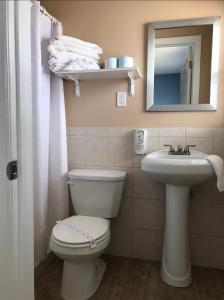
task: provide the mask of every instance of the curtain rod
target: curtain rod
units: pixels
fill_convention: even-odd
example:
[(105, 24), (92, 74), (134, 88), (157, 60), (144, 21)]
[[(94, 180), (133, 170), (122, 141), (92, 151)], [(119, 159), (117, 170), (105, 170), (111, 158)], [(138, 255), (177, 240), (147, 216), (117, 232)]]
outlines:
[(57, 19), (47, 12), (47, 10), (42, 6), (40, 6), (40, 12), (46, 16), (50, 19), (51, 23), (60, 23)]

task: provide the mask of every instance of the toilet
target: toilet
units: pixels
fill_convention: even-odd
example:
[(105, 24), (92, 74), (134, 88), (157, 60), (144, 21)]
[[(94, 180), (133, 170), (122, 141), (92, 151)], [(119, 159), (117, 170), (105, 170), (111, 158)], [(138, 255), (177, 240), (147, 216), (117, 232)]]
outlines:
[(61, 293), (62, 297), (66, 300), (85, 300), (92, 296), (98, 288), (106, 268), (105, 262), (98, 257), (104, 252), (110, 241), (110, 219), (116, 217), (118, 213), (123, 193), (125, 180), (128, 174), (123, 171), (95, 169), (76, 169), (68, 172), (68, 182), (70, 189), (73, 206), (76, 214), (64, 220), (59, 220), (52, 230), (50, 241), (50, 249), (59, 257), (64, 260)]

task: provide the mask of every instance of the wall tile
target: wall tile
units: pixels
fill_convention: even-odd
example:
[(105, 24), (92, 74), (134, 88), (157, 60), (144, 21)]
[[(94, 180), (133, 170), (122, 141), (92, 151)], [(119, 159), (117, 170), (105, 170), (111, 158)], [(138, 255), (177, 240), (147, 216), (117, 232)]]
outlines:
[(154, 152), (159, 150), (159, 141), (158, 137), (148, 137), (147, 146), (147, 152), (150, 153)]
[(186, 144), (192, 144), (196, 145), (196, 147), (192, 149), (199, 151), (204, 152), (208, 154), (212, 154), (213, 152), (213, 138), (205, 138), (191, 137), (187, 137), (186, 140)]
[(68, 144), (68, 163), (71, 164), (84, 165), (85, 163), (85, 137), (81, 136), (68, 136), (67, 140)]
[(85, 134), (85, 128), (83, 127), (67, 127), (67, 135), (80, 136), (84, 136)]
[(129, 128), (121, 127), (123, 128), (117, 127), (110, 127), (109, 130), (109, 136), (132, 136), (133, 130), (133, 128)]
[(210, 224), (210, 208), (209, 204), (203, 203), (193, 203), (193, 201), (190, 205), (189, 221), (190, 227), (190, 233), (199, 234), (209, 234)]
[(152, 180), (148, 174), (139, 168), (134, 168), (133, 171), (133, 194), (134, 198), (154, 199), (156, 199), (157, 193), (157, 186), (156, 182)]
[(91, 165), (98, 166), (96, 165), (103, 166), (108, 166), (108, 156), (109, 146), (108, 137), (98, 137), (100, 136), (95, 137), (91, 136), (87, 136), (86, 139), (86, 165)]
[(216, 181), (215, 179), (215, 183), (213, 187), (213, 192), (212, 203), (217, 203), (224, 204), (224, 192), (219, 192), (219, 190), (218, 190)]
[(213, 129), (211, 128), (186, 128), (186, 137), (208, 137), (212, 138), (213, 136)]
[(110, 137), (109, 140), (109, 165), (111, 166), (115, 166), (132, 167), (132, 138), (130, 137)]
[(185, 128), (159, 128), (159, 136), (162, 137), (185, 137)]
[(127, 227), (131, 228), (132, 226), (133, 217), (132, 216), (132, 198), (125, 198), (123, 199), (122, 199), (118, 215), (117, 217), (111, 220), (111, 225), (117, 227)]
[(163, 248), (164, 240), (164, 231), (156, 231), (156, 260), (157, 260), (161, 261), (162, 259)]
[(211, 230), (213, 235), (223, 235), (224, 237), (224, 200), (222, 204), (213, 203), (211, 207)]
[(156, 231), (134, 229), (133, 234), (133, 256), (136, 258), (145, 259), (154, 260), (156, 256)]
[(224, 138), (214, 138), (214, 154), (218, 155), (222, 157), (224, 160)]
[(142, 155), (140, 154), (136, 154), (133, 149), (133, 159), (132, 157), (133, 167), (136, 168), (141, 168), (141, 162), (142, 160), (148, 153)]
[(209, 267), (210, 265), (210, 238), (209, 236), (197, 235), (190, 235), (190, 256), (192, 265), (199, 266)]
[(87, 127), (86, 130), (86, 135), (89, 136), (108, 136), (108, 128), (104, 127)]
[(214, 137), (217, 138), (224, 138), (224, 128), (214, 128)]
[(109, 169), (113, 170), (117, 170), (126, 171), (127, 173), (127, 179), (125, 183), (125, 189), (124, 193), (125, 197), (131, 197), (132, 195), (132, 189), (133, 175), (132, 168), (122, 167), (109, 167)]
[(156, 228), (156, 208), (157, 202), (156, 200), (136, 199), (134, 197), (133, 202), (133, 227), (136, 228), (155, 230)]
[(211, 238), (211, 267), (218, 268), (223, 268), (224, 270), (224, 237), (221, 237), (215, 236)]
[(161, 231), (162, 229), (162, 232), (165, 228), (165, 224), (166, 210), (166, 202), (164, 201), (159, 201), (158, 199), (157, 204), (156, 221), (156, 229)]
[(213, 179), (209, 181), (208, 181), (203, 184), (195, 186), (192, 187), (191, 192), (191, 202), (205, 202), (209, 203), (212, 199), (212, 193), (214, 184), (214, 180)]
[(82, 169), (86, 168), (84, 165), (70, 164), (68, 166), (68, 171), (70, 171), (76, 169)]
[(111, 240), (108, 248), (106, 252), (108, 254), (114, 255), (127, 257), (131, 257), (132, 255), (132, 230), (128, 228), (124, 228), (114, 227), (112, 228), (111, 229)]
[(165, 200), (166, 198), (166, 185), (161, 183), (157, 183), (157, 194), (156, 198), (160, 200)]
[(148, 136), (151, 137), (158, 137), (159, 133), (159, 129), (157, 128), (147, 128), (148, 132)]

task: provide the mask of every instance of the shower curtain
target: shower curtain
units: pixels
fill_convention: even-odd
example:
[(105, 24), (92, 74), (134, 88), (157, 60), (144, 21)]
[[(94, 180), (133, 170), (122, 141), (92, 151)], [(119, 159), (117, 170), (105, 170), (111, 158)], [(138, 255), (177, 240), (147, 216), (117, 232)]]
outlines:
[(66, 126), (64, 100), (63, 81), (58, 77), (49, 71), (48, 64), (49, 55), (47, 50), (47, 46), (52, 35), (57, 35), (61, 34), (61, 23), (51, 23), (50, 18), (40, 13), (40, 5), (39, 1), (34, 1), (32, 8), (31, 32), (32, 36), (32, 85), (33, 93), (32, 97), (33, 105), (33, 134), (34, 188), (34, 231), (35, 239), (34, 243), (35, 255), (35, 266), (47, 257), (49, 239), (52, 228), (57, 220), (67, 217), (69, 213), (69, 206), (67, 182), (66, 175), (68, 170), (67, 161)]

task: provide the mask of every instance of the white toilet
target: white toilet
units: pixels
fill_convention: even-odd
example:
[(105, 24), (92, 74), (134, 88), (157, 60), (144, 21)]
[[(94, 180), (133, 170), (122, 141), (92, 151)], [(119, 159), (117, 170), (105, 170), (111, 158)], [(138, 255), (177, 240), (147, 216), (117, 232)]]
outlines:
[(50, 242), (50, 248), (57, 256), (64, 260), (61, 295), (66, 300), (85, 300), (92, 296), (98, 288), (106, 267), (104, 261), (98, 257), (104, 252), (110, 241), (110, 223), (109, 219), (117, 216), (119, 209), (127, 173), (123, 171), (91, 169), (76, 169), (68, 173), (68, 182), (70, 186), (72, 201), (76, 214), (78, 214), (61, 221), (57, 222), (52, 231)]

